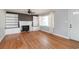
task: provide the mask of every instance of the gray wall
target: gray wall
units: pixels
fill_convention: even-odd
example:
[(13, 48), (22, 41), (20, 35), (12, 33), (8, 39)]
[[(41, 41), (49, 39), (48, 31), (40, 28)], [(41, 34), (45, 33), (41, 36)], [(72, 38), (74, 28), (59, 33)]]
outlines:
[(64, 9), (57, 9), (59, 10), (55, 10), (54, 15), (55, 15), (54, 18), (54, 33), (65, 36), (68, 36), (68, 10)]
[(5, 11), (1, 9), (0, 10), (0, 41), (1, 41), (5, 34)]

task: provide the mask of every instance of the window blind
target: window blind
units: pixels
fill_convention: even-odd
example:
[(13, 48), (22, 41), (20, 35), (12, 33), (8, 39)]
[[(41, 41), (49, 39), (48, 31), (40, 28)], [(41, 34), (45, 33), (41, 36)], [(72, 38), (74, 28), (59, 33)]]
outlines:
[(18, 14), (6, 14), (6, 29), (14, 28), (18, 28)]

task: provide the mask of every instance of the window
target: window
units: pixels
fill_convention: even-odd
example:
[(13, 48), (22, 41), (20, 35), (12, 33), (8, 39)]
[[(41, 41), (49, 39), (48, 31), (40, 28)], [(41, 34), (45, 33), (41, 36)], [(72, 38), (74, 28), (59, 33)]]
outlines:
[(40, 19), (36, 16), (33, 16), (33, 27), (35, 27), (39, 26), (39, 20), (37, 19)]
[(6, 29), (14, 28), (18, 28), (18, 15), (16, 14), (6, 14)]
[(40, 20), (40, 26), (48, 26), (48, 16), (41, 16), (39, 22)]

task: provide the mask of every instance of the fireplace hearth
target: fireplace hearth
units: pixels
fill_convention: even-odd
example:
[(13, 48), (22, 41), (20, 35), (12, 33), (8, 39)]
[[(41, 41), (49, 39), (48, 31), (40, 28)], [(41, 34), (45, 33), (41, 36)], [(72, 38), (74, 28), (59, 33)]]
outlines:
[(29, 25), (23, 25), (22, 28), (21, 32), (26, 31), (26, 32), (29, 31)]

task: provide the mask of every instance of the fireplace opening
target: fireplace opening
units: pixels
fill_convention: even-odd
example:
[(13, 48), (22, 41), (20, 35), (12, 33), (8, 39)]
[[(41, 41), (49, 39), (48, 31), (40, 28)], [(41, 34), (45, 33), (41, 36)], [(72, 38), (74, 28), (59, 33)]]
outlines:
[(23, 25), (22, 28), (21, 32), (26, 31), (26, 32), (29, 31), (29, 25)]

